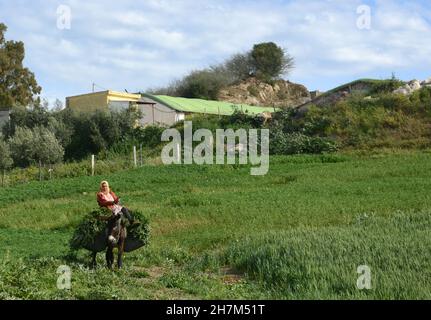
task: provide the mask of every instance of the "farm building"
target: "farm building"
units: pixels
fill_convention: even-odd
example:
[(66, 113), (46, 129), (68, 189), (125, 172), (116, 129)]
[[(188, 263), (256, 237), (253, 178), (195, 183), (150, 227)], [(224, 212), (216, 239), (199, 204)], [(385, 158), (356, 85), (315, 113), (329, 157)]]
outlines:
[(139, 94), (132, 94), (112, 91), (108, 90), (109, 91), (104, 91), (91, 93), (68, 97), (66, 99), (66, 107), (76, 111), (83, 112), (93, 112), (97, 110), (116, 110), (129, 107), (133, 104), (139, 101), (141, 97)]
[(144, 126), (151, 125), (157, 125), (170, 126), (180, 121), (185, 120), (186, 116), (197, 114), (230, 115), (239, 110), (253, 115), (270, 113), (275, 110), (272, 108), (233, 104), (228, 102), (214, 101), (157, 95), (143, 94), (132, 94), (109, 91), (104, 91), (66, 98), (66, 107), (82, 112), (93, 112), (97, 110), (119, 110), (131, 107), (135, 107), (142, 111), (143, 116), (140, 121), (140, 125)]
[(142, 94), (142, 101), (146, 103), (141, 109), (144, 113), (144, 116), (142, 120), (142, 125), (153, 124), (164, 124), (171, 125), (179, 121), (184, 120), (186, 116), (194, 114), (231, 115), (237, 110), (245, 112), (249, 114), (254, 115), (274, 112), (273, 108), (251, 106), (249, 105), (238, 105), (227, 102), (196, 99), (158, 95)]

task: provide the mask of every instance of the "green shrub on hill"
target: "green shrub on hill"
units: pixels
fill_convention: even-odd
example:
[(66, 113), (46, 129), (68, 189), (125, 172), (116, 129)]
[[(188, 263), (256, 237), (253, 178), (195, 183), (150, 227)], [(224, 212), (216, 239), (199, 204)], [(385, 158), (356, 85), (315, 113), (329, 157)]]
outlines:
[(391, 93), (405, 84), (406, 83), (398, 79), (394, 76), (390, 79), (378, 81), (373, 82), (371, 86), (370, 93), (371, 94), (373, 95), (383, 93)]
[(281, 131), (273, 130), (270, 133), (270, 148), (271, 154), (283, 154), (287, 155), (300, 154), (317, 154), (334, 152), (338, 149), (335, 143), (328, 139), (317, 137), (312, 137), (305, 135), (301, 133), (285, 133)]

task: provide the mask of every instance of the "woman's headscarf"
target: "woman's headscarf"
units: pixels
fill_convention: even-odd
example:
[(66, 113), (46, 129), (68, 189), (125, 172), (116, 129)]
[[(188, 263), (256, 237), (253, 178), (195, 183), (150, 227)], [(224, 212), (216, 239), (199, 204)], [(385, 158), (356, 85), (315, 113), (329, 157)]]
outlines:
[(108, 188), (108, 193), (111, 191), (109, 185), (110, 184), (106, 181), (102, 181), (100, 184), (99, 189), (100, 192), (103, 192), (103, 184), (106, 184)]

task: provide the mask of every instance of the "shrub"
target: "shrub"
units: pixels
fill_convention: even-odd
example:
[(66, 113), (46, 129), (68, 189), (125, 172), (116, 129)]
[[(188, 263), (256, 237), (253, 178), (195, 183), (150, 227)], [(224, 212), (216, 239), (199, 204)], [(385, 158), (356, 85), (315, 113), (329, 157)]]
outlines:
[(370, 94), (391, 93), (405, 84), (404, 82), (396, 78), (393, 74), (391, 79), (373, 82), (371, 87), (370, 90)]
[(148, 126), (144, 128), (141, 127), (136, 129), (134, 133), (134, 135), (138, 141), (147, 147), (153, 148), (161, 144), (161, 136), (165, 128), (158, 126)]
[(56, 138), (54, 134), (44, 127), (37, 127), (32, 130), (28, 128), (23, 128), (17, 127), (14, 135), (10, 140), (10, 147), (15, 165), (20, 166), (28, 166), (28, 165), (41, 162), (47, 164), (54, 164), (62, 161), (64, 153), (64, 150)]
[(5, 141), (1, 140), (0, 141), (0, 170), (4, 170), (8, 169), (12, 166), (13, 162), (11, 155), (9, 146)]
[(222, 118), (219, 122), (221, 127), (226, 128), (261, 128), (264, 123), (264, 118), (259, 115), (251, 115), (240, 110), (235, 110), (233, 114), (227, 117)]
[[(104, 208), (100, 208), (87, 214), (75, 230), (69, 244), (72, 250), (85, 249), (89, 250), (95, 247), (95, 243), (97, 238), (104, 234), (107, 226), (107, 223), (99, 219), (100, 217), (104, 217), (112, 215), (111, 210)], [(148, 244), (150, 231), (149, 226), (149, 221), (143, 214), (138, 211), (131, 212), (134, 219), (140, 222), (140, 224), (126, 227), (128, 232), (127, 237), (141, 243), (141, 246)]]
[(328, 139), (317, 137), (312, 137), (299, 133), (286, 133), (280, 130), (272, 130), (270, 133), (270, 150), (272, 154), (283, 154), (287, 155), (300, 154), (320, 154), (326, 152), (333, 152), (337, 151), (337, 147), (335, 143)]
[(10, 140), (10, 147), (13, 160), (16, 166), (28, 166), (34, 159), (34, 142), (35, 140), (33, 131), (29, 128), (25, 128), (17, 127), (14, 135)]
[(178, 90), (178, 94), (183, 97), (190, 98), (196, 98), (210, 100), (217, 100), (219, 92), (227, 83), (223, 75), (209, 70), (204, 70), (200, 71), (193, 71), (190, 75), (186, 76), (180, 84)]
[(244, 54), (237, 54), (233, 56), (227, 61), (226, 61), (224, 65), (226, 70), (233, 76), (234, 82), (248, 79), (251, 75), (253, 70), (253, 65), (252, 58), (249, 52)]
[(293, 58), (288, 55), (283, 49), (272, 42), (267, 43), (262, 43), (254, 45), (254, 47), (251, 53), (253, 68), (254, 66), (254, 75), (258, 78), (264, 81), (269, 81), (278, 78), (284, 74), (288, 73), (293, 67), (294, 63)]
[(45, 164), (52, 164), (62, 162), (64, 154), (64, 149), (56, 138), (55, 135), (46, 128), (42, 127), (38, 127), (34, 129), (34, 152), (35, 160)]

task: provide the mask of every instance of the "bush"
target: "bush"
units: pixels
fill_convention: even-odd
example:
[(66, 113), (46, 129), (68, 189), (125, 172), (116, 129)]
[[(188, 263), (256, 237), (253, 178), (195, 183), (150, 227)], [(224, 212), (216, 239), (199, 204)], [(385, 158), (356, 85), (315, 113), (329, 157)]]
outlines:
[(161, 144), (161, 138), (162, 134), (165, 129), (165, 128), (158, 126), (148, 126), (144, 128), (141, 127), (136, 129), (134, 135), (135, 136), (137, 140), (145, 146), (150, 148), (154, 148)]
[(219, 92), (222, 88), (228, 84), (225, 78), (222, 74), (217, 73), (210, 70), (203, 70), (201, 71), (194, 71), (189, 75), (185, 77), (179, 86), (178, 90), (178, 94), (183, 97), (190, 98), (196, 98), (210, 100), (217, 100)]
[(109, 112), (99, 111), (93, 114), (88, 114), (66, 113), (64, 116), (70, 124), (74, 133), (72, 136), (70, 144), (66, 146), (66, 160), (80, 160), (92, 154), (107, 153), (113, 146), (117, 146), (132, 138), (134, 133), (136, 121), (141, 115), (133, 110), (126, 110), (119, 112)]
[(22, 167), (41, 162), (45, 164), (54, 164), (62, 161), (64, 153), (64, 150), (52, 132), (43, 127), (36, 127), (33, 129), (17, 127), (14, 135), (10, 140), (10, 146), (13, 160), (16, 166), (24, 166)]
[(227, 72), (231, 74), (235, 82), (248, 79), (252, 75), (253, 67), (252, 58), (249, 52), (244, 54), (237, 54), (233, 56), (229, 60), (225, 62), (224, 66)]
[(259, 128), (263, 127), (264, 122), (264, 118), (259, 115), (251, 115), (244, 112), (240, 110), (235, 110), (233, 114), (228, 117), (224, 117), (219, 121), (222, 128)]
[(272, 154), (283, 154), (287, 155), (300, 154), (320, 154), (326, 152), (334, 152), (338, 149), (335, 143), (328, 139), (317, 137), (312, 137), (299, 133), (286, 133), (279, 130), (272, 130), (270, 133), (270, 150)]
[(34, 137), (35, 139), (33, 143), (35, 144), (35, 160), (45, 164), (53, 164), (61, 162), (63, 159), (64, 153), (64, 149), (55, 136), (54, 133), (50, 132), (47, 128), (41, 127), (37, 127), (33, 130), (34, 132)]
[[(104, 217), (112, 215), (111, 210), (104, 208), (100, 208), (93, 211), (86, 215), (82, 221), (77, 227), (70, 241), (70, 248), (73, 250), (83, 249), (100, 251), (95, 249), (97, 245), (96, 242), (99, 237), (102, 237), (102, 247), (104, 243), (104, 239), (103, 239), (107, 225), (107, 223), (99, 219), (100, 217)], [(138, 211), (131, 212), (134, 219), (140, 222), (140, 225), (127, 226), (127, 238), (140, 242), (140, 246), (148, 245), (150, 232), (148, 219), (143, 214)]]
[(17, 127), (14, 135), (9, 141), (12, 157), (15, 165), (24, 167), (29, 165), (34, 159), (34, 144), (35, 138), (32, 130), (28, 128)]
[(0, 170), (4, 170), (8, 169), (12, 166), (13, 162), (12, 158), (11, 157), (9, 145), (4, 141), (2, 140), (0, 140)]
[(370, 90), (370, 94), (391, 93), (405, 84), (404, 82), (398, 79), (397, 79), (394, 74), (391, 79), (379, 81), (373, 83)]

